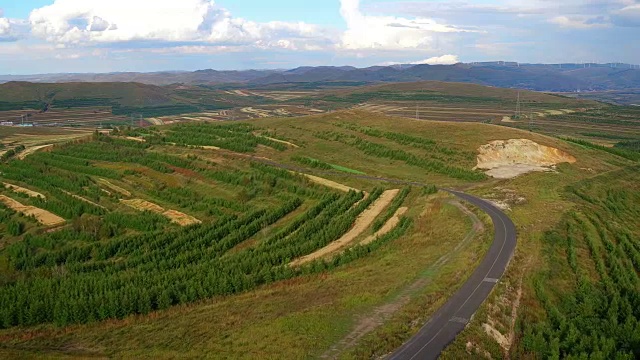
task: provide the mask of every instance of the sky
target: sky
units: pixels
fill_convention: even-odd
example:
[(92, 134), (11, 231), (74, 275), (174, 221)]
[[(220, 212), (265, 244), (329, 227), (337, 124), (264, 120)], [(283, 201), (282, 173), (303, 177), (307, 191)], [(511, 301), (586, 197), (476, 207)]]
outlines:
[(299, 66), (348, 65), (360, 67), (401, 63), (449, 64), (453, 63), (500, 60), (534, 63), (587, 62), (611, 62), (640, 63), (640, 0), (479, 0), (475, 1), (387, 0), (121, 0), (0, 0), (0, 74), (35, 74), (39, 73), (189, 70), (208, 69), (229, 70), (291, 68)]

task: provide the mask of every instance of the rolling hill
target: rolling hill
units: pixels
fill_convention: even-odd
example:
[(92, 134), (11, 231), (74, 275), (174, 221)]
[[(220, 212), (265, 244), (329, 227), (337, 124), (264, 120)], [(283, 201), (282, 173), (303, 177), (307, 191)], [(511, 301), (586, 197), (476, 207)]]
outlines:
[(289, 70), (268, 70), (218, 71), (210, 69), (191, 72), (121, 73), (95, 74), (61, 74), (18, 76), (0, 76), (0, 83), (14, 80), (39, 82), (138, 82), (157, 85), (182, 84), (242, 84), (258, 88), (280, 84), (322, 83), (330, 86), (333, 82), (343, 85), (349, 82), (356, 86), (365, 83), (422, 81), (430, 80), (471, 83), (484, 85), (544, 91), (562, 92), (618, 90), (640, 87), (640, 69), (633, 65), (623, 64), (523, 64), (504, 62), (443, 65), (408, 65), (376, 66), (365, 68), (327, 66), (313, 67), (305, 66)]

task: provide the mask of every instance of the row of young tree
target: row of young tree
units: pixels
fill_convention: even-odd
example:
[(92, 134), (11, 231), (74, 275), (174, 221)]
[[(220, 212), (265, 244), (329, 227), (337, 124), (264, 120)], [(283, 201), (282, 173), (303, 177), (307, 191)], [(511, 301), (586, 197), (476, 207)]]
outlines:
[(356, 217), (383, 192), (378, 188), (366, 199), (353, 206), (364, 197), (362, 193), (351, 192), (341, 196), (331, 193), (324, 196), (318, 204), (270, 237), (251, 247), (238, 251), (228, 251), (300, 206), (303, 200), (294, 197), (277, 208), (256, 211), (241, 218), (231, 217), (210, 225), (198, 225), (168, 233), (163, 232), (149, 233), (78, 245), (78, 241), (67, 241), (63, 247), (47, 251), (32, 246), (40, 242), (34, 239), (11, 245), (7, 251), (10, 263), (23, 275), (0, 288), (0, 326), (28, 325), (46, 322), (61, 324), (83, 322), (146, 312), (215, 295), (230, 294), (250, 289), (260, 284), (291, 277), (301, 272), (286, 265), (295, 258), (307, 254), (335, 240), (350, 228)]
[(640, 221), (640, 189), (637, 185), (637, 170), (630, 175), (622, 173), (613, 175), (626, 181), (620, 182), (615, 177), (608, 177), (605, 183), (598, 185), (589, 181), (571, 190), (582, 199), (582, 206), (567, 215), (558, 228), (547, 233), (544, 239), (552, 269), (534, 278), (534, 290), (543, 310), (543, 317), (525, 313), (522, 322), (522, 333), (518, 351), (521, 355), (534, 354), (542, 358), (640, 359), (640, 232)]
[(483, 172), (469, 170), (454, 166), (448, 165), (444, 162), (424, 157), (419, 157), (413, 154), (400, 149), (394, 149), (382, 144), (366, 140), (351, 134), (345, 134), (334, 132), (325, 132), (323, 133), (315, 133), (316, 137), (326, 140), (337, 141), (355, 148), (371, 156), (388, 159), (402, 161), (409, 165), (419, 167), (427, 171), (447, 176), (452, 178), (471, 181), (480, 181), (487, 178)]
[[(258, 285), (295, 276), (307, 271), (319, 271), (329, 265), (320, 263), (297, 270), (287, 265), (294, 259), (310, 253), (336, 240), (351, 227), (356, 217), (383, 193), (381, 189), (374, 190), (366, 200), (361, 193), (336, 194), (288, 171), (259, 163), (249, 163), (249, 169), (235, 170), (227, 167), (205, 166), (195, 158), (182, 158), (150, 151), (149, 144), (111, 138), (96, 134), (93, 140), (57, 147), (52, 154), (37, 154), (20, 162), (11, 162), (3, 174), (47, 194), (47, 199), (26, 199), (28, 203), (62, 214), (70, 220), (70, 226), (57, 232), (36, 234), (30, 231), (20, 241), (7, 246), (0, 255), (8, 260), (9, 269), (0, 283), (0, 327), (54, 322), (60, 325), (112, 318), (147, 312), (216, 295), (231, 294), (251, 289)], [(258, 207), (244, 199), (218, 199), (195, 187), (176, 188), (159, 186), (154, 190), (145, 189), (152, 197), (196, 211), (213, 210), (216, 220), (182, 228), (168, 223), (167, 218), (151, 213), (109, 211), (76, 198), (69, 194), (79, 194), (100, 203), (101, 190), (92, 176), (101, 177), (96, 163), (101, 162), (126, 162), (151, 167), (150, 160), (167, 168), (178, 167), (194, 170), (205, 179), (212, 179), (254, 193), (247, 196), (263, 196), (266, 200)], [(246, 247), (235, 248), (293, 212), (304, 204), (307, 210), (276, 229), (265, 239)], [(340, 262), (350, 261), (371, 251), (373, 244), (341, 256)], [(110, 170), (112, 178), (121, 179), (120, 170)], [(110, 208), (113, 203), (101, 201)], [(250, 132), (251, 128), (237, 131)]]
[(4, 152), (0, 157), (0, 161), (4, 162), (5, 161), (9, 160), (15, 157), (16, 155), (25, 150), (25, 146), (23, 145), (19, 145), (14, 148)]
[(255, 151), (258, 145), (264, 145), (282, 151), (286, 150), (287, 146), (281, 143), (256, 134), (256, 128), (250, 124), (242, 123), (222, 124), (224, 125), (201, 123), (191, 123), (189, 124), (178, 124), (166, 129), (162, 132), (158, 132), (149, 137), (149, 142), (160, 142), (173, 143), (184, 146), (214, 146), (233, 151), (250, 153)]
[(401, 133), (385, 131), (369, 127), (360, 126), (356, 124), (343, 122), (333, 123), (336, 126), (358, 132), (372, 137), (388, 139), (398, 144), (412, 147), (429, 151), (430, 156), (441, 154), (440, 160), (444, 156), (449, 159), (453, 157), (459, 158), (465, 160), (475, 160), (475, 155), (473, 152), (457, 150), (437, 143), (436, 141), (427, 138)]

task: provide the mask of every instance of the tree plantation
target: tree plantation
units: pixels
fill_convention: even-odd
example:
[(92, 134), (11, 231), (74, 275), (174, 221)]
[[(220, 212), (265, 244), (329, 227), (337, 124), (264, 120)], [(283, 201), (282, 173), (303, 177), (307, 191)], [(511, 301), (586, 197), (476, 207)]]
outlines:
[[(264, 284), (334, 267), (364, 256), (401, 235), (412, 225), (406, 217), (392, 231), (365, 245), (357, 245), (299, 267), (290, 266), (291, 261), (325, 247), (349, 231), (360, 214), (379, 198), (384, 189), (379, 187), (361, 191), (340, 192), (314, 183), (302, 175), (253, 160), (243, 154), (263, 145), (277, 152), (285, 151), (287, 146), (259, 135), (250, 124), (213, 125), (207, 124), (184, 124), (160, 132), (154, 129), (123, 130), (114, 133), (143, 137), (145, 142), (96, 133), (90, 138), (56, 146), (53, 151), (35, 153), (22, 160), (7, 158), (2, 167), (1, 180), (46, 194), (46, 198), (28, 196), (7, 188), (0, 190), (1, 194), (26, 206), (60, 216), (66, 221), (61, 227), (47, 227), (5, 205), (0, 206), (0, 219), (6, 232), (0, 252), (3, 276), (0, 282), (0, 327), (7, 328), (18, 325), (83, 323), (146, 313), (211, 297), (243, 292)], [(179, 211), (201, 220), (199, 224), (180, 227), (154, 208), (138, 209), (124, 205), (140, 198), (157, 208)], [(375, 230), (379, 229), (405, 200), (411, 188), (405, 188), (377, 221)], [(227, 151), (196, 149), (201, 146), (221, 147)], [(295, 158), (311, 168), (318, 167), (315, 162)]]

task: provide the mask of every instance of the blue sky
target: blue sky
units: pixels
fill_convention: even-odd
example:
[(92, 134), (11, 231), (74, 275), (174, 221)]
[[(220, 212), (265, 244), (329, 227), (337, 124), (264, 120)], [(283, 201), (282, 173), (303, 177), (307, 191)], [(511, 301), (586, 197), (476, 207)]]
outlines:
[(640, 63), (640, 0), (478, 0), (474, 1), (364, 0), (325, 0), (321, 1), (263, 0), (0, 0), (0, 74), (18, 74), (64, 72), (152, 71), (166, 70), (288, 68), (304, 65), (345, 65), (366, 66), (395, 63), (447, 63), (495, 60), (509, 60), (523, 62), (619, 62)]

